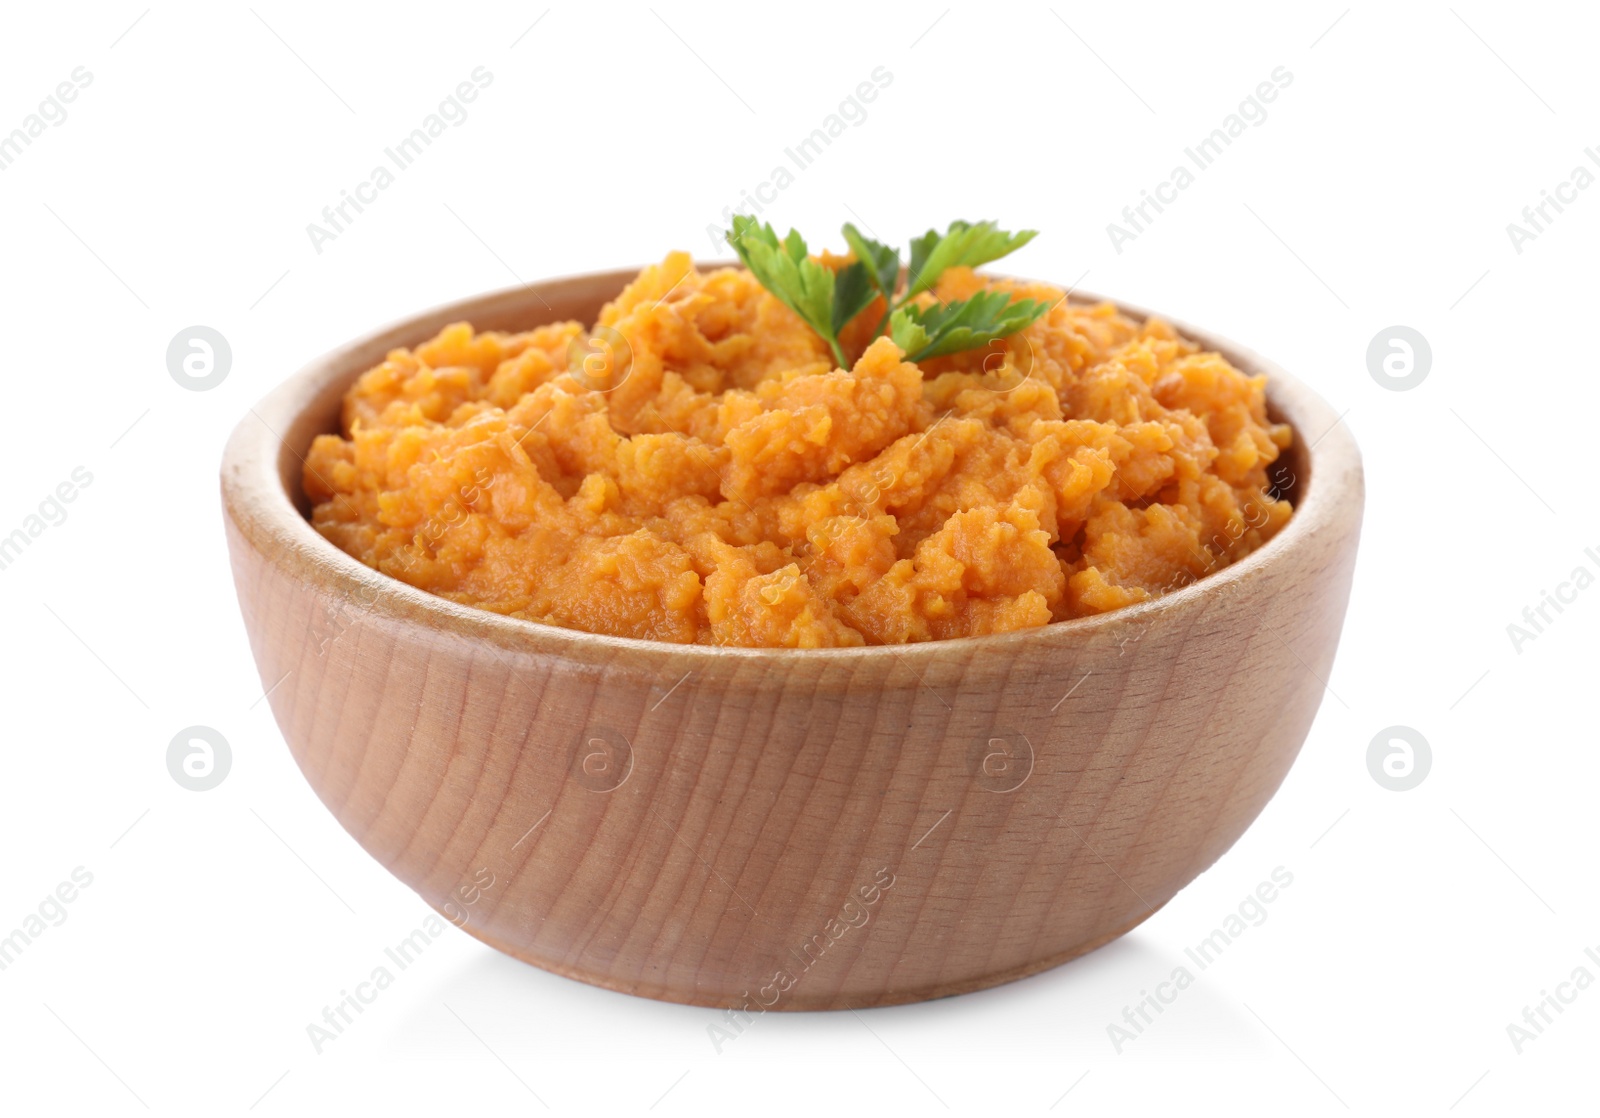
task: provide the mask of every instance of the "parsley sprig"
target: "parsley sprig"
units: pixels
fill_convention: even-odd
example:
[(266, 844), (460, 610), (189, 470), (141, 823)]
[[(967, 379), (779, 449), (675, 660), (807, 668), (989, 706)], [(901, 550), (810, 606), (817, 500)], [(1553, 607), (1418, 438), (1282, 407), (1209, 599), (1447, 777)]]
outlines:
[(841, 230), (856, 259), (837, 271), (810, 257), (805, 240), (793, 229), (781, 241), (771, 226), (747, 215), (735, 215), (727, 240), (756, 279), (827, 342), (840, 368), (847, 364), (838, 334), (875, 299), (882, 296), (886, 307), (872, 337), (887, 332), (912, 362), (979, 347), (1022, 330), (1050, 309), (1045, 302), (1029, 299), (1013, 301), (1006, 291), (980, 291), (970, 299), (925, 306), (914, 300), (934, 287), (941, 275), (952, 266), (977, 267), (1012, 253), (1036, 236), (1035, 231), (1005, 232), (991, 222), (953, 221), (943, 235), (932, 229), (912, 241), (903, 285), (899, 251), (864, 235), (848, 222)]

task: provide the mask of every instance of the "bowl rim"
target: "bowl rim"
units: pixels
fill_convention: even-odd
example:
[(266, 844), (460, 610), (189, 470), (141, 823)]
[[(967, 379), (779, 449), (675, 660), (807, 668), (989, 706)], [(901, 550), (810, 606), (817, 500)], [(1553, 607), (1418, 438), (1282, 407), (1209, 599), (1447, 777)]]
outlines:
[[(675, 643), (594, 633), (504, 615), (429, 593), (369, 567), (322, 536), (301, 513), (279, 478), (279, 457), (285, 450), (303, 463), (304, 457), (281, 436), (336, 380), (352, 381), (366, 369), (351, 365), (357, 354), (391, 335), (412, 335), (411, 346), (425, 340), (416, 328), (425, 321), (473, 321), (475, 312), (522, 298), (542, 301), (539, 292), (570, 284), (616, 282), (617, 293), (642, 270), (629, 268), (567, 275), (491, 290), (393, 320), (308, 362), (249, 409), (229, 436), (222, 462), (221, 483), (225, 517), (266, 560), (301, 578), (315, 577), (329, 592), (347, 600), (368, 599), (363, 607), (396, 622), (425, 623), (465, 638), (486, 640), (505, 651), (592, 660), (645, 657), (703, 664), (758, 663), (802, 657), (850, 662), (889, 660), (929, 662), (980, 653), (1010, 654), (1026, 646), (1064, 647), (1122, 627), (1145, 627), (1167, 615), (1179, 613), (1261, 577), (1269, 565), (1291, 558), (1320, 530), (1338, 525), (1341, 502), (1363, 499), (1361, 456), (1347, 424), (1321, 397), (1270, 360), (1226, 338), (1139, 306), (1067, 286), (1067, 298), (1077, 305), (1111, 304), (1138, 323), (1158, 317), (1188, 340), (1220, 354), (1248, 375), (1266, 375), (1268, 407), (1294, 431), (1305, 475), (1300, 500), (1286, 526), (1263, 546), (1240, 560), (1157, 597), (1116, 610), (1015, 631), (911, 643), (811, 649)], [(696, 262), (693, 267), (705, 273), (737, 262)], [(989, 278), (1060, 284), (986, 272)], [(535, 310), (524, 330), (544, 324)], [(1305, 445), (1308, 430), (1322, 432)]]

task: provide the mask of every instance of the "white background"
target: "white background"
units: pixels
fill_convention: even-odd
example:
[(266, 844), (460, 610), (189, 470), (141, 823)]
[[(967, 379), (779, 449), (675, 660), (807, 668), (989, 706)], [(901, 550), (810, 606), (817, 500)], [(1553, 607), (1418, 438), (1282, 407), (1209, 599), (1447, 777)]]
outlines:
[[(5, 769), (0, 781), (0, 935), (82, 865), (94, 880), (0, 977), (0, 1108), (7, 1112), (332, 1114), (461, 1110), (658, 1112), (1295, 1113), (1493, 1114), (1593, 1105), (1600, 985), (1587, 990), (1519, 1055), (1506, 1028), (1599, 948), (1594, 695), (1600, 588), (1589, 589), (1519, 652), (1506, 628), (1600, 547), (1595, 491), (1597, 186), (1516, 253), (1505, 227), (1600, 148), (1591, 11), (1528, 4), (1172, 6), (830, 5), (637, 8), (523, 5), (160, 4), (8, 5), (0, 30), (0, 132), (16, 127), (78, 65), (94, 76), (75, 102), (0, 175), (0, 294), (8, 355), (0, 536), (81, 466), (94, 480), (0, 578), (5, 644)], [(894, 81), (765, 215), (836, 249), (846, 219), (894, 243), (957, 216), (1043, 231), (1009, 267), (1164, 310), (1276, 358), (1343, 412), (1365, 455), (1369, 494), (1350, 614), (1323, 708), (1288, 782), (1239, 844), (1151, 921), (1090, 957), (1008, 987), (920, 1006), (847, 1014), (769, 1015), (719, 1054), (706, 1036), (714, 1012), (628, 998), (544, 974), (451, 931), (319, 1056), (305, 1030), (429, 911), (341, 831), (299, 775), (273, 721), (245, 641), (225, 555), (215, 476), (225, 435), (253, 401), (321, 351), (417, 309), (518, 281), (654, 261), (674, 247), (709, 254), (707, 230), (880, 65)], [(447, 134), (319, 255), (304, 230), (479, 65), (494, 81)], [(1106, 1029), (1279, 865), (1294, 884), (1153, 1026), (1117, 1052)], [(1105, 231), (1279, 65), (1294, 75), (1269, 112), (1120, 254)], [(215, 791), (189, 792), (167, 775), (167, 742), (193, 723), (217, 728), (233, 746), (233, 770)], [(168, 341), (196, 323), (227, 336), (233, 368), (214, 391), (186, 391), (166, 371)], [(1426, 382), (1395, 393), (1368, 375), (1367, 344), (1394, 323), (1422, 330), (1434, 352)], [(1367, 772), (1368, 741), (1398, 723), (1431, 742), (1433, 769), (1414, 791), (1386, 791)]]

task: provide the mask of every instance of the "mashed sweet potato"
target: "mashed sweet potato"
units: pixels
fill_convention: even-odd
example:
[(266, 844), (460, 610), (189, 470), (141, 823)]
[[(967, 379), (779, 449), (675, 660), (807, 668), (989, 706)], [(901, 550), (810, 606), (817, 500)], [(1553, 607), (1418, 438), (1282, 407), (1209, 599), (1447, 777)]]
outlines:
[(344, 399), (343, 434), (316, 438), (303, 473), (317, 531), (358, 560), (413, 586), (473, 606), (562, 627), (670, 642), (802, 648), (936, 640), (1019, 629), (1119, 608), (1173, 590), (1258, 548), (1284, 525), (1292, 510), (1271, 492), (1267, 468), (1290, 442), (1290, 429), (1267, 420), (1263, 385), (1154, 320), (1139, 324), (1108, 305), (1070, 305), (1054, 287), (989, 279), (962, 268), (945, 273), (933, 295), (951, 301), (988, 286), (1056, 304), (1027, 330), (982, 349), (911, 364), (888, 337), (866, 342), (883, 309), (875, 302), (844, 333), (851, 369), (836, 368), (825, 343), (742, 269), (697, 270), (678, 252), (642, 272), (602, 313), (592, 332), (572, 321), (515, 334), (479, 333), (459, 322), (413, 350), (398, 349), (361, 377)]

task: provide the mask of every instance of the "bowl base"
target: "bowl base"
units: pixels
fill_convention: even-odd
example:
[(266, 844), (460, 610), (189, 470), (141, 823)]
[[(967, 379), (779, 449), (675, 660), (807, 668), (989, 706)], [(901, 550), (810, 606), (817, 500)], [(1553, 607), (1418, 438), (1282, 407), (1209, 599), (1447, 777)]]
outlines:
[[(820, 1011), (888, 1007), (954, 996), (1003, 985), (1049, 970), (1095, 950), (1128, 933), (1164, 907), (1164, 903), (1115, 930), (1045, 958), (976, 977), (919, 988), (886, 990), (878, 992), (808, 994), (797, 988), (770, 1008), (787, 1012)], [(555, 963), (537, 957), (498, 938), (467, 925), (455, 925), (474, 938), (505, 955), (557, 975), (624, 994), (687, 1005), (724, 1009), (741, 1003), (738, 994), (718, 995), (633, 981), (622, 981), (602, 973)], [(448, 915), (436, 908), (447, 921)]]

